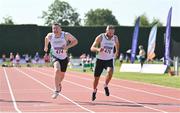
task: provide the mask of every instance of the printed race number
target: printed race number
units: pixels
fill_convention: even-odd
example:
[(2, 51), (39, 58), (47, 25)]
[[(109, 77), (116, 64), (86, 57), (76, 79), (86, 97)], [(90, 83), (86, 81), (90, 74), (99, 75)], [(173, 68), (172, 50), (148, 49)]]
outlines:
[(111, 54), (111, 49), (104, 49), (104, 52), (110, 54)]
[(57, 55), (58, 54), (62, 54), (63, 52), (63, 48), (54, 48), (54, 49)]

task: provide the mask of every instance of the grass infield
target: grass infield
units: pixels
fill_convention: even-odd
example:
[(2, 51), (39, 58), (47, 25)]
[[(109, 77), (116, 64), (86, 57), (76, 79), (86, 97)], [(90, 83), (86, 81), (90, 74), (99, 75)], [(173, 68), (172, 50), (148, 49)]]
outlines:
[[(180, 88), (180, 76), (171, 76), (168, 74), (167, 73), (163, 74), (151, 74), (137, 73), (133, 73), (121, 72), (119, 71), (120, 67), (119, 63), (116, 63), (115, 68), (115, 70), (113, 76), (114, 77), (118, 79), (130, 80), (135, 81), (147, 83), (159, 85), (164, 86), (172, 87), (176, 88)], [(68, 68), (68, 71), (76, 71), (84, 73), (87, 73), (92, 74), (93, 77), (93, 72), (89, 69), (86, 70), (86, 72), (82, 72), (84, 71), (81, 69), (72, 69)], [(107, 74), (104, 71), (103, 75)]]

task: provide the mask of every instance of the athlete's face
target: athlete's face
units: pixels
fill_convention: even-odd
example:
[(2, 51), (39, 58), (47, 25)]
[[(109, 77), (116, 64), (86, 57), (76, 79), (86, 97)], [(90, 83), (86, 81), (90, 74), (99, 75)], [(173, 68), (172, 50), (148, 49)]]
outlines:
[(115, 33), (115, 29), (107, 29), (106, 32), (108, 37), (113, 37), (114, 33)]
[(59, 34), (61, 31), (61, 27), (58, 25), (53, 25), (52, 28), (52, 32), (55, 34)]

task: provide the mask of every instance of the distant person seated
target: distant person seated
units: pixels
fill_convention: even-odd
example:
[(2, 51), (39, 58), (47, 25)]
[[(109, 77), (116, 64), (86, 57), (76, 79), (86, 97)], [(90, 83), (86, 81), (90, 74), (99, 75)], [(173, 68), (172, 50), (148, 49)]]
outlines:
[(39, 53), (37, 51), (34, 57), (34, 58), (37, 64), (39, 62), (40, 58)]
[(128, 63), (130, 61), (131, 55), (131, 49), (128, 49), (126, 52), (126, 62)]
[(27, 55), (26, 53), (25, 58), (26, 63), (30, 63), (30, 58), (28, 54)]
[(19, 67), (20, 67), (20, 56), (18, 52), (15, 57), (16, 62), (16, 66)]
[(71, 53), (69, 56), (69, 63), (68, 64), (71, 69), (73, 65), (72, 60), (73, 57)]
[(144, 50), (142, 45), (140, 45), (139, 48), (139, 60), (141, 64), (141, 68), (142, 67), (145, 61), (145, 57), (146, 53), (145, 50)]
[(25, 56), (25, 60), (28, 68), (29, 67), (30, 67), (31, 58), (30, 57), (27, 53)]
[(120, 66), (123, 62), (124, 58), (124, 54), (122, 52), (119, 57)]
[(6, 62), (6, 55), (4, 53), (2, 56), (2, 61), (5, 62)]
[(80, 57), (81, 61), (80, 65), (81, 65), (85, 64), (86, 60), (86, 54), (84, 52)]
[(10, 52), (10, 58), (9, 56), (10, 63), (10, 67), (14, 66), (13, 65), (14, 56), (12, 52)]

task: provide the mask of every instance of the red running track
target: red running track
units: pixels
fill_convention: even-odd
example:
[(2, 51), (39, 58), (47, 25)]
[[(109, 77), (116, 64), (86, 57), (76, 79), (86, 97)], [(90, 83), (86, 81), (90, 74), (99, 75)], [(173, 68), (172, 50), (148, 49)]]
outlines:
[(95, 102), (91, 102), (92, 84), (93, 80), (93, 76), (85, 73), (73, 72), (67, 72), (64, 80), (62, 84), (63, 88), (60, 96), (55, 100), (50, 98), (54, 87), (54, 83), (53, 68), (0, 68), (0, 112), (17, 112), (15, 113), (38, 112), (93, 112), (91, 113), (98, 112), (157, 112), (161, 113), (174, 112), (180, 112), (180, 90), (175, 88), (171, 88), (158, 86), (154, 85), (135, 82), (126, 80), (114, 79), (110, 82), (109, 87), (111, 95), (107, 98), (104, 94), (103, 86), (104, 82), (104, 76), (101, 77), (100, 82), (98, 88), (97, 98)]

